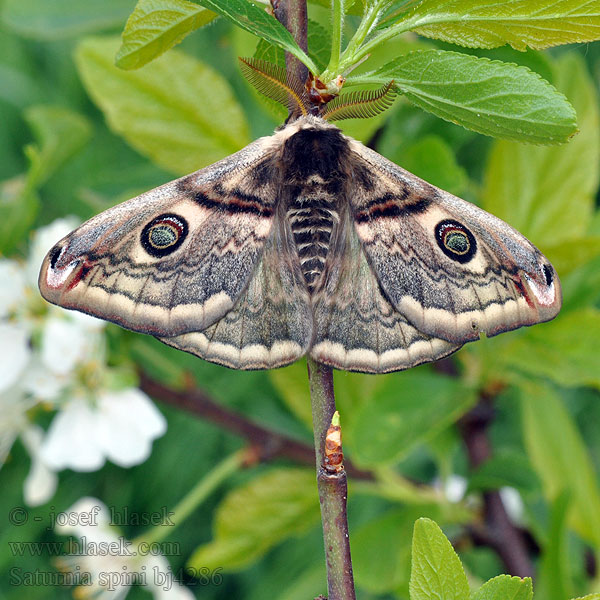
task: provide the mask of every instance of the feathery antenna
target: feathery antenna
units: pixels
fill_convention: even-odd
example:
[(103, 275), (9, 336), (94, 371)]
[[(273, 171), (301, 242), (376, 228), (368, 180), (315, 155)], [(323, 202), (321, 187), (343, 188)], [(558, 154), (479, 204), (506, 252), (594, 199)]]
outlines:
[(396, 96), (396, 91), (393, 86), (394, 81), (391, 81), (378, 90), (357, 91), (340, 95), (327, 104), (321, 116), (324, 120), (332, 121), (353, 118), (368, 118), (376, 116), (391, 106)]
[(293, 76), (287, 74), (284, 68), (260, 59), (250, 58), (239, 58), (241, 71), (246, 79), (258, 92), (288, 108), (291, 114), (296, 113), (308, 115), (306, 90), (303, 83)]

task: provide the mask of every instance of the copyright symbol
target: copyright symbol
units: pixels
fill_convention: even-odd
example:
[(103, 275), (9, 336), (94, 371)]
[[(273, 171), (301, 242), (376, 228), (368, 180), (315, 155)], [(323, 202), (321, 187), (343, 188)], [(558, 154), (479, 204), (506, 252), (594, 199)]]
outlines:
[(23, 507), (15, 507), (9, 511), (9, 521), (12, 525), (19, 526), (26, 524), (28, 520), (29, 515), (27, 510)]

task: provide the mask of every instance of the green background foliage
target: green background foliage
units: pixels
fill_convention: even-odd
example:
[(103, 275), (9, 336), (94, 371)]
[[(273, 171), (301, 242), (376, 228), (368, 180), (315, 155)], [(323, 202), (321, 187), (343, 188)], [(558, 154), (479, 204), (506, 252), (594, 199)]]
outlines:
[[(360, 599), (429, 599), (465, 599), (470, 585), (477, 600), (531, 599), (531, 583), (506, 576), (498, 554), (474, 544), (464, 532), (481, 520), (483, 492), (509, 486), (519, 491), (524, 504), (521, 526), (529, 532), (538, 573), (536, 597), (557, 600), (600, 591), (600, 577), (588, 565), (600, 559), (600, 222), (597, 205), (600, 161), (599, 113), (600, 45), (583, 43), (544, 51), (515, 49), (543, 48), (558, 42), (584, 42), (600, 36), (599, 2), (567, 2), (571, 21), (541, 8), (548, 3), (513, 0), (510, 24), (475, 0), (424, 0), (412, 14), (399, 2), (389, 18), (393, 27), (410, 26), (429, 39), (404, 36), (374, 48), (368, 71), (362, 65), (353, 75), (356, 85), (395, 79), (402, 96), (390, 111), (370, 122), (342, 122), (344, 130), (422, 177), (491, 211), (528, 236), (555, 263), (564, 287), (564, 308), (554, 322), (470, 344), (451, 359), (455, 374), (442, 374), (435, 364), (380, 377), (337, 372), (335, 382), (344, 435), (344, 455), (372, 476), (370, 480), (350, 480), (349, 519), (356, 580)], [(260, 42), (251, 34), (268, 15), (243, 0), (228, 3), (244, 30), (211, 13), (224, 3), (179, 0), (141, 0), (127, 25), (121, 48), (118, 39), (135, 2), (47, 2), (39, 0), (3, 0), (0, 27), (0, 249), (6, 257), (24, 256), (31, 230), (69, 213), (85, 219), (127, 198), (224, 157), (261, 135), (269, 135), (283, 117), (277, 108), (259, 98), (240, 77), (236, 57), (258, 55), (281, 62), (281, 48), (294, 48), (284, 29), (272, 23)], [(324, 592), (324, 562), (316, 488), (312, 468), (282, 461), (241, 469), (167, 538), (180, 546), (168, 560), (200, 599), (304, 599)], [(8, 541), (53, 541), (48, 515), (64, 510), (84, 495), (98, 497), (108, 505), (138, 513), (171, 508), (226, 455), (243, 446), (239, 437), (165, 404), (159, 404), (170, 425), (145, 464), (127, 470), (108, 464), (96, 473), (61, 472), (58, 492), (48, 504), (31, 510), (27, 526), (0, 528), (0, 574), (14, 566), (53, 570), (49, 556), (16, 557), (9, 552)], [(192, 383), (248, 419), (311, 444), (311, 422), (305, 362), (268, 373), (231, 371), (178, 352), (155, 340), (110, 326), (111, 362), (132, 364), (173, 388)], [(457, 422), (491, 389), (501, 390), (494, 398), (495, 417), (490, 430), (493, 458), (477, 469), (470, 467)], [(1, 472), (0, 514), (22, 504), (22, 483), (30, 466), (24, 449), (17, 443)], [(309, 61), (323, 69), (328, 61), (329, 16), (322, 3), (310, 4)], [(223, 569), (221, 585), (199, 585), (180, 571), (187, 566)], [(468, 499), (451, 503), (440, 490), (451, 473), (467, 478)], [(27, 598), (69, 598), (68, 588), (28, 588)], [(1, 576), (0, 597), (20, 600), (24, 592)], [(543, 146), (521, 143), (566, 141), (575, 132), (574, 106), (579, 132), (568, 144)], [(457, 10), (471, 14), (469, 27), (452, 19)], [(122, 532), (131, 539), (148, 531), (130, 525)], [(434, 522), (417, 518), (433, 518), (457, 546), (459, 558)], [(349, 15), (343, 30), (348, 39), (358, 22)], [(489, 48), (458, 50), (447, 42)], [(147, 592), (134, 587), (129, 598), (144, 598)], [(146, 19), (158, 10), (163, 21)]]

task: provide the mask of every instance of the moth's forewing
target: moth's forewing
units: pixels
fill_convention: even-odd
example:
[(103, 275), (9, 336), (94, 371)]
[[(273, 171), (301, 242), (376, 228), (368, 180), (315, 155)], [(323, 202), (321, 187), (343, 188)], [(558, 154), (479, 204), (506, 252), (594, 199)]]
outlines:
[(195, 173), (171, 182), (108, 210), (95, 217), (67, 236), (52, 248), (43, 263), (39, 279), (41, 294), (50, 302), (112, 321), (132, 330), (163, 336), (173, 336), (206, 329), (230, 311), (246, 288), (261, 256), (265, 242), (270, 237), (274, 219), (277, 181), (264, 171), (275, 173), (270, 137), (255, 142), (238, 153)]
[(561, 285), (553, 266), (533, 244), (517, 231), (501, 220), (473, 205), (431, 185), (397, 166), (375, 152), (354, 141), (351, 145), (355, 156), (365, 161), (372, 171), (373, 190), (361, 193), (360, 187), (350, 198), (355, 218), (355, 227), (370, 265), (387, 297), (397, 310), (422, 332), (459, 344), (478, 339), (481, 333), (491, 336), (523, 326), (550, 320), (559, 312), (562, 301)]

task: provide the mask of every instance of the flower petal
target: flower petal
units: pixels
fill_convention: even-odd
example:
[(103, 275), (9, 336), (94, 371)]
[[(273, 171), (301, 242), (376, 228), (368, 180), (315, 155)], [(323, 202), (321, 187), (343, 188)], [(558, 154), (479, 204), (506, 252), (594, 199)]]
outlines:
[(26, 366), (29, 360), (31, 353), (29, 346), (29, 335), (25, 328), (17, 324), (5, 323), (0, 323), (0, 392), (7, 389), (17, 382)]
[(22, 266), (15, 261), (6, 259), (0, 259), (0, 318), (6, 317), (22, 303), (25, 297), (25, 279)]
[(103, 452), (98, 442), (98, 427), (96, 415), (83, 399), (76, 399), (65, 406), (53, 419), (41, 449), (41, 456), (48, 466), (56, 470), (67, 468), (85, 472), (97, 470), (105, 463)]
[(82, 497), (77, 501), (67, 510), (56, 518), (55, 531), (60, 534), (67, 535), (73, 535), (82, 537), (86, 535), (94, 542), (99, 540), (94, 533), (101, 530), (105, 532), (109, 531), (114, 539), (118, 539), (116, 531), (111, 531), (110, 524), (111, 519), (109, 510), (105, 504), (97, 498), (89, 497)]
[(193, 600), (195, 597), (191, 590), (179, 583), (175, 577), (168, 562), (164, 556), (160, 555), (148, 555), (144, 563), (145, 571), (148, 575), (147, 579), (148, 589), (152, 592), (155, 599), (162, 600), (167, 598), (171, 600)]
[(51, 401), (56, 400), (68, 382), (67, 376), (57, 374), (51, 371), (43, 365), (36, 355), (30, 363), (27, 372), (27, 377), (23, 382), (23, 388), (38, 400)]
[(131, 388), (117, 392), (105, 392), (98, 397), (100, 443), (105, 453), (114, 463), (124, 467), (128, 467), (145, 461), (151, 453), (151, 441), (166, 432), (166, 421), (162, 415), (147, 396), (137, 388)]
[(506, 511), (513, 522), (520, 526), (525, 526), (525, 513), (523, 500), (518, 490), (512, 487), (503, 487), (498, 491), (504, 504)]
[(47, 502), (54, 494), (56, 490), (58, 482), (58, 477), (42, 460), (39, 453), (44, 435), (43, 429), (36, 425), (31, 425), (21, 432), (21, 438), (30, 455), (32, 463), (30, 470), (24, 482), (24, 498), (26, 503), (30, 506), (38, 506)]
[(21, 382), (17, 382), (17, 384), (7, 389), (0, 392), (0, 468), (2, 465), (18, 434), (28, 426), (28, 421), (26, 413), (36, 402), (27, 396), (22, 388)]
[(91, 332), (75, 321), (57, 316), (51, 316), (47, 321), (42, 335), (41, 352), (42, 361), (45, 366), (56, 374), (65, 375), (71, 372), (77, 364), (84, 362), (93, 356), (94, 350), (100, 347), (100, 339), (98, 335)]
[(2, 467), (11, 448), (17, 436), (17, 433), (14, 429), (3, 426), (0, 429), (0, 468)]

